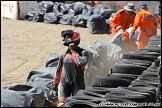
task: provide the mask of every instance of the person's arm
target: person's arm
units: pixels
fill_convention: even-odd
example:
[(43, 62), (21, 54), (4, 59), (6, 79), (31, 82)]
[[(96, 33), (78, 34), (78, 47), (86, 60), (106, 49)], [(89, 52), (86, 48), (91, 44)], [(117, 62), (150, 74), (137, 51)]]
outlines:
[(82, 56), (81, 56), (77, 53), (75, 53), (77, 61), (79, 66), (85, 66), (88, 62), (88, 52), (85, 50), (82, 51)]
[(121, 26), (119, 24), (120, 21), (119, 20), (120, 16), (119, 13), (116, 13), (110, 22), (110, 25), (111, 27), (116, 29), (117, 26)]
[(141, 20), (141, 17), (139, 13), (137, 14), (136, 15), (136, 16), (134, 20), (133, 29), (131, 30), (132, 34), (133, 32), (134, 34), (137, 29)]
[(54, 76), (54, 80), (53, 83), (57, 85), (58, 85), (60, 81), (61, 71), (62, 70), (60, 70), (63, 64), (62, 55), (64, 53), (60, 53), (59, 60), (58, 61), (57, 68), (56, 72)]

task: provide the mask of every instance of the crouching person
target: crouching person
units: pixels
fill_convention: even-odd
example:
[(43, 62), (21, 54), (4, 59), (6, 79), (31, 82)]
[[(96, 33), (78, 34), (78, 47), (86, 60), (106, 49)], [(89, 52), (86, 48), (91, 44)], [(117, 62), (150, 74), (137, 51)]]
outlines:
[(122, 41), (123, 41), (128, 52), (135, 51), (139, 50), (138, 49), (138, 42), (139, 30), (140, 32), (139, 28), (137, 29), (132, 37), (129, 37), (131, 33), (131, 31), (133, 27), (131, 27), (127, 29), (123, 32), (122, 33)]

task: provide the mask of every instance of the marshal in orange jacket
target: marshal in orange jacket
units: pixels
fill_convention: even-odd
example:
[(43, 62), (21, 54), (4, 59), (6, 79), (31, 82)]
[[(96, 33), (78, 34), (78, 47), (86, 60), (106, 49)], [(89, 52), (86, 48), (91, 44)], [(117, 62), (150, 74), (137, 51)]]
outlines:
[(115, 15), (111, 21), (110, 22), (111, 32), (110, 36), (112, 39), (113, 35), (120, 29), (116, 29), (117, 26), (121, 26), (122, 28), (122, 29), (126, 30), (128, 28), (132, 25), (133, 25), (136, 14), (136, 13), (132, 11), (128, 16), (127, 10), (123, 9), (122, 9), (118, 11), (117, 11)]
[(147, 11), (147, 9), (141, 9), (141, 11), (137, 13), (137, 14), (134, 21), (133, 28), (131, 32), (134, 33), (137, 28), (138, 28), (139, 26), (140, 30), (138, 38), (138, 50), (141, 48), (143, 48), (148, 44), (149, 40), (150, 37), (152, 36), (156, 36), (157, 32), (157, 30), (155, 18), (153, 14)]

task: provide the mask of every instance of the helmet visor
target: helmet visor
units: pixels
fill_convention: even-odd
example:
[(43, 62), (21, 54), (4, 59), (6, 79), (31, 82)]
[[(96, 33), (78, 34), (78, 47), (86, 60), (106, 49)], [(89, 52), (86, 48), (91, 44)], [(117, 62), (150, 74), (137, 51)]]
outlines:
[(68, 36), (69, 34), (70, 38), (72, 37), (74, 32), (71, 30), (64, 30), (66, 31), (62, 31), (61, 34), (62, 38), (65, 38), (67, 34)]

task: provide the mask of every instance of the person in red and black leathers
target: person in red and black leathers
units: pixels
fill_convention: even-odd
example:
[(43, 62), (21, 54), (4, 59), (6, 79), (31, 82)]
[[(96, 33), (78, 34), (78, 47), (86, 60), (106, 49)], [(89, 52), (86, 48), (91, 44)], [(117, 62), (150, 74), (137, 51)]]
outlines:
[(85, 89), (84, 76), (84, 68), (88, 61), (88, 52), (84, 49), (78, 46), (80, 42), (80, 36), (79, 32), (72, 30), (65, 30), (61, 32), (61, 34), (63, 38), (64, 43), (63, 44), (69, 48), (66, 51), (66, 52), (61, 53), (59, 59), (56, 73), (54, 77), (53, 86), (53, 90), (56, 91), (58, 86), (58, 106), (62, 106), (65, 102), (66, 98), (72, 95), (73, 97), (77, 92), (77, 91), (81, 89)]

